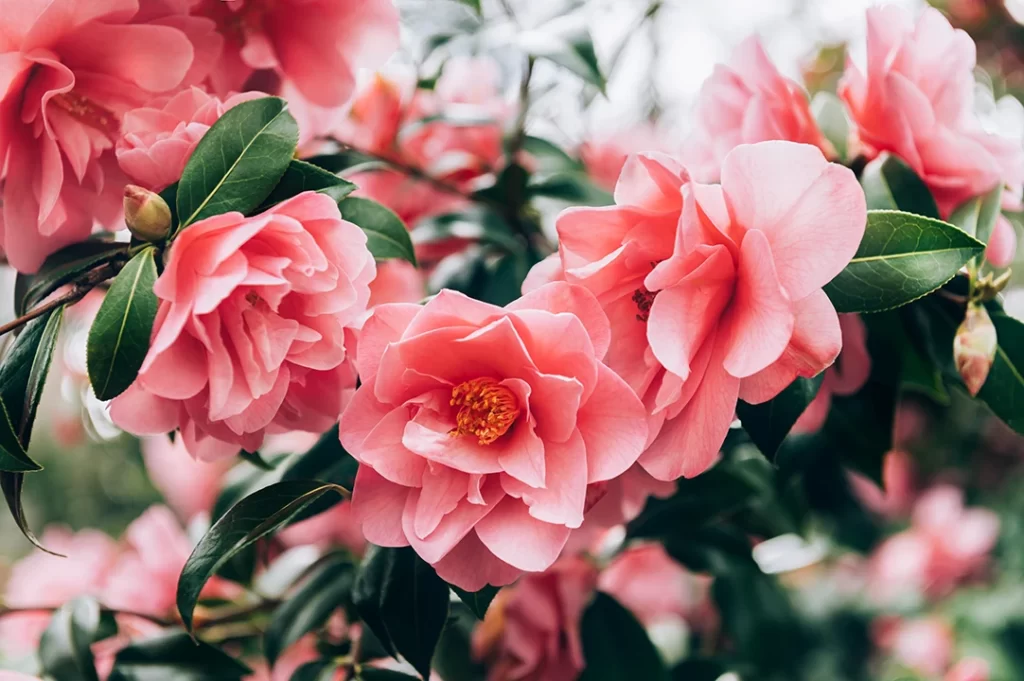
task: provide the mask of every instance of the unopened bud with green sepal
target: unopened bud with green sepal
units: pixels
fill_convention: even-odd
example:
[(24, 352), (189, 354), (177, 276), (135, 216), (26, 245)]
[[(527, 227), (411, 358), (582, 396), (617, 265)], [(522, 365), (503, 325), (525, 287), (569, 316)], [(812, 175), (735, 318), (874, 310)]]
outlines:
[(159, 194), (135, 185), (126, 185), (124, 195), (124, 211), (126, 223), (133, 236), (141, 240), (149, 242), (156, 242), (165, 239), (170, 232), (172, 220), (171, 212), (169, 206)]

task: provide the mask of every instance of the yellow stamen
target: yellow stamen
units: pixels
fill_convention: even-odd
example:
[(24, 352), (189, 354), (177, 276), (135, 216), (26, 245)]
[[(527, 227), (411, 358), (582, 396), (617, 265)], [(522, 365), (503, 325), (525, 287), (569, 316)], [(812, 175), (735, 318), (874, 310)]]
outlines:
[(110, 136), (115, 136), (119, 130), (119, 123), (115, 115), (110, 111), (96, 104), (87, 98), (75, 92), (71, 91), (57, 95), (50, 100), (54, 104), (65, 111), (78, 121)]
[(510, 389), (501, 385), (498, 380), (491, 378), (477, 378), (460, 384), (453, 388), (450, 405), (459, 408), (456, 418), (457, 426), (448, 433), (453, 436), (464, 435), (476, 436), (480, 445), (489, 445), (509, 431), (520, 412), (518, 399)]

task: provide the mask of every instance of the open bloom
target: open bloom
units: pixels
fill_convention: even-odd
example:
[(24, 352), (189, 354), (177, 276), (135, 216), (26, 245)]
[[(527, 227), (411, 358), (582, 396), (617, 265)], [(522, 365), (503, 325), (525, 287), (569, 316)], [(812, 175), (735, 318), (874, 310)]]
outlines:
[(185, 520), (190, 520), (198, 514), (210, 511), (220, 491), (223, 480), (233, 461), (229, 459), (212, 462), (197, 460), (188, 455), (182, 437), (172, 440), (164, 434), (145, 438), (140, 442), (147, 474), (154, 486), (162, 494), (169, 506)]
[(868, 154), (889, 151), (901, 157), (928, 184), (944, 216), (949, 214), (958, 204), (1006, 183), (1019, 198), (1024, 181), (1024, 150), (1019, 141), (985, 131), (974, 111), (976, 48), (968, 34), (952, 27), (939, 11), (929, 7), (915, 22), (907, 11), (894, 6), (868, 9), (867, 16), (867, 63), (865, 71), (850, 63), (838, 90), (856, 124), (860, 142)]
[(856, 393), (867, 383), (871, 370), (871, 358), (867, 348), (867, 334), (865, 325), (859, 316), (854, 314), (839, 315), (839, 321), (842, 334), (842, 349), (835, 362), (826, 372), (818, 393), (794, 425), (792, 431), (798, 433), (816, 432), (823, 426), (830, 410), (833, 395), (848, 396)]
[(880, 647), (888, 652), (903, 665), (930, 678), (940, 678), (949, 665), (952, 657), (954, 644), (954, 632), (949, 623), (939, 617), (930, 617), (908, 620), (891, 617), (882, 618), (874, 623), (872, 635)]
[(596, 300), (582, 288), (556, 283), (527, 295), (502, 309), (446, 290), (422, 307), (406, 304), (380, 305), (363, 328), (356, 360), (362, 383), (340, 420), (341, 443), (361, 463), (353, 491), (353, 509), (369, 542), (384, 546), (412, 546), (445, 580), (469, 590), (512, 582), (521, 573), (542, 571), (554, 563), (572, 530), (583, 523), (588, 485), (616, 478), (636, 461), (647, 437), (643, 406), (626, 384), (600, 361), (609, 346), (609, 325)]
[(325, 195), (307, 191), (248, 219), (236, 212), (211, 217), (187, 227), (173, 242), (164, 271), (153, 288), (160, 301), (150, 348), (135, 383), (111, 403), (111, 417), (120, 427), (137, 434), (162, 434), (178, 428), (189, 452), (201, 459), (234, 456), (239, 450), (258, 451), (266, 434), (295, 430), (320, 432), (333, 425), (356, 378), (350, 355), (355, 329), (365, 315), (375, 267), (362, 230), (341, 218), (337, 204)]
[(816, 145), (827, 155), (834, 155), (833, 149), (818, 127), (811, 113), (806, 92), (795, 82), (782, 76), (770, 59), (757, 36), (752, 36), (741, 43), (734, 52), (728, 65), (719, 64), (703, 86), (697, 100), (694, 128), (683, 147), (682, 157), (693, 177), (702, 182), (715, 182), (719, 180), (725, 156), (738, 145), (775, 140), (783, 140)]
[(205, 19), (157, 12), (155, 7), (140, 8), (137, 0), (111, 0), (81, 4), (67, 0), (20, 0), (4, 9), (0, 24), (0, 174), (3, 178), (3, 214), (0, 242), (12, 266), (23, 272), (35, 272), (49, 253), (89, 236), (95, 222), (113, 228), (119, 216), (123, 180), (111, 152), (119, 133), (120, 117), (126, 110), (140, 106), (159, 94), (172, 91), (203, 71), (210, 50), (203, 48), (212, 34), (213, 24)]

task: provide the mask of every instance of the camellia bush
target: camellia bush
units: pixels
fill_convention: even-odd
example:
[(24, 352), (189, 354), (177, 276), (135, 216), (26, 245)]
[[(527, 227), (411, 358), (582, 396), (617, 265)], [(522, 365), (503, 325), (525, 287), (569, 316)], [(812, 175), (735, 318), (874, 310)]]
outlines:
[[(365, 680), (521, 681), (895, 679), (982, 681), (1024, 677), (1021, 502), (1011, 465), (981, 455), (1024, 432), (1024, 325), (1003, 309), (1024, 182), (1024, 145), (996, 132), (976, 110), (975, 43), (936, 10), (868, 9), (865, 61), (848, 63), (835, 91), (813, 96), (781, 74), (754, 36), (702, 86), (689, 137), (677, 145), (654, 126), (574, 145), (535, 131), (536, 74), (546, 70), (602, 97), (604, 68), (574, 13), (530, 26), (506, 3), (435, 0), (399, 10), (388, 0), (9, 0), (0, 10), (0, 247), (16, 276), (0, 376), (0, 481), (12, 521), (37, 548), (11, 568), (0, 613), (1, 680), (100, 681)], [(37, 539), (21, 491), (42, 473), (30, 440), (51, 365), (64, 343), (84, 344), (88, 391), (119, 429), (142, 438), (148, 467), (169, 505), (151, 507), (115, 541), (102, 532), (49, 529)], [(395, 59), (401, 23), (415, 42), (415, 64)]]

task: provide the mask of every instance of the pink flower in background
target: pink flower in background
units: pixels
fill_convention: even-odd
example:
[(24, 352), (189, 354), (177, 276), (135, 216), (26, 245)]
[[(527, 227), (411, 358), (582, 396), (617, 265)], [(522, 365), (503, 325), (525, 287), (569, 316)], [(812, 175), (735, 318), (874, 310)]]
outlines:
[(968, 33), (953, 28), (937, 9), (927, 8), (915, 22), (907, 11), (892, 5), (867, 10), (867, 65), (864, 71), (850, 63), (838, 90), (849, 109), (865, 152), (871, 155), (887, 150), (899, 156), (924, 179), (933, 193), (943, 215), (948, 215), (958, 204), (1006, 183), (1018, 198), (1024, 183), (1024, 152), (1019, 141), (985, 132), (974, 111), (976, 48)]
[(250, 79), (271, 75), (279, 81), (287, 81), (303, 99), (318, 107), (341, 107), (351, 97), (356, 85), (356, 74), (360, 68), (375, 68), (387, 60), (398, 46), (398, 13), (391, 0), (199, 0), (193, 12), (214, 20), (224, 39), (224, 48), (209, 78), (216, 93), (222, 95), (250, 88)]
[(141, 446), (148, 477), (170, 506), (185, 520), (191, 519), (198, 514), (210, 511), (220, 491), (224, 476), (234, 462), (229, 459), (212, 462), (198, 460), (188, 454), (182, 437), (176, 437), (173, 441), (166, 434), (143, 438)]
[(741, 43), (735, 50), (728, 65), (719, 64), (701, 89), (696, 105), (694, 129), (683, 146), (682, 157), (686, 166), (695, 179), (702, 182), (719, 182), (725, 156), (738, 145), (777, 140), (782, 140), (809, 144), (819, 147), (826, 156), (834, 156), (835, 152), (818, 127), (810, 111), (807, 94), (798, 83), (782, 76), (770, 59), (757, 36), (752, 36)]
[(856, 393), (867, 383), (871, 370), (871, 359), (867, 346), (867, 333), (865, 325), (858, 314), (843, 314), (838, 317), (842, 334), (842, 349), (835, 362), (826, 372), (818, 393), (815, 398), (793, 426), (792, 432), (797, 433), (817, 432), (824, 424), (830, 410), (833, 395), (848, 396)]
[(111, 152), (119, 133), (120, 117), (125, 111), (145, 104), (156, 95), (173, 91), (208, 66), (198, 61), (209, 56), (205, 47), (213, 24), (203, 19), (157, 12), (152, 7), (141, 13), (136, 0), (112, 0), (82, 4), (69, 0), (18, 0), (18, 13), (5, 10), (0, 21), (0, 126), (0, 171), (3, 175), (3, 230), (0, 241), (10, 263), (21, 272), (34, 272), (51, 252), (87, 237), (96, 223), (112, 229), (119, 216), (124, 181)]
[(540, 572), (553, 565), (573, 529), (582, 525), (589, 484), (606, 482), (624, 473), (640, 454), (647, 435), (643, 407), (626, 384), (600, 361), (609, 346), (609, 325), (596, 300), (581, 287), (555, 284), (538, 289), (502, 309), (444, 290), (423, 307), (399, 304), (379, 306), (362, 329), (357, 362), (362, 384), (340, 420), (341, 443), (361, 464), (353, 492), (353, 508), (368, 541), (383, 546), (412, 546), (446, 580), (468, 590), (510, 583), (523, 572)]
[(202, 220), (181, 233), (171, 247), (166, 265), (153, 290), (161, 301), (148, 355), (134, 384), (111, 403), (111, 417), (121, 428), (137, 434), (159, 434), (180, 428), (185, 447), (195, 457), (206, 460), (234, 456), (239, 450), (258, 451), (266, 434), (296, 430), (322, 432), (334, 423), (355, 380), (351, 351), (355, 329), (365, 315), (375, 268), (362, 230), (341, 218), (337, 203), (325, 195), (307, 191), (251, 218), (232, 212)]
[(952, 657), (954, 638), (953, 630), (947, 622), (937, 617), (932, 617), (909, 620), (890, 617), (875, 622), (873, 634), (877, 645), (888, 652), (902, 664), (918, 673), (931, 677), (941, 677), (949, 665)]
[(366, 549), (366, 540), (362, 534), (359, 523), (352, 510), (352, 503), (345, 501), (324, 512), (285, 528), (277, 536), (285, 546), (291, 547), (305, 545), (315, 545), (325, 547), (340, 546), (360, 556)]
[(675, 481), (663, 481), (653, 478), (639, 464), (635, 464), (623, 474), (605, 483), (589, 485), (584, 522), (580, 528), (573, 532), (564, 550), (568, 554), (596, 550), (609, 530), (629, 522), (638, 516), (651, 496), (668, 499), (677, 489)]
[[(1015, 228), (1006, 217), (1000, 215), (989, 239), (985, 253), (986, 260), (995, 267), (1008, 267), (1013, 263), (1017, 247), (1017, 236)], [(1022, 207), (1017, 203), (1013, 204), (1015, 209), (1019, 211)]]
[(963, 659), (950, 668), (942, 681), (988, 681), (990, 677), (990, 665), (983, 659), (974, 657)]
[(224, 113), (238, 103), (263, 96), (262, 92), (250, 92), (232, 96), (223, 102), (194, 86), (177, 94), (159, 106), (153, 105), (127, 111), (122, 120), (122, 137), (117, 141), (116, 154), (119, 165), (132, 182), (157, 192), (178, 181), (186, 164), (199, 140)]
[(612, 133), (591, 136), (580, 146), (579, 154), (588, 174), (600, 186), (610, 191), (614, 190), (616, 183), (630, 154), (658, 151), (670, 152), (665, 139), (666, 134), (650, 124), (643, 124)]
[(473, 634), (472, 647), (474, 657), (489, 662), (488, 681), (573, 681), (585, 667), (580, 630), (582, 614), (595, 589), (597, 577), (597, 568), (583, 558), (571, 557), (560, 561), (543, 573), (527, 575), (513, 586), (500, 591), (489, 607), (483, 622), (479, 624)]
[(852, 491), (864, 506), (874, 512), (885, 517), (894, 518), (908, 515), (915, 499), (916, 491), (915, 469), (912, 456), (908, 452), (897, 449), (889, 452), (883, 457), (882, 472), (882, 480), (884, 489), (862, 475), (852, 472), (848, 474)]
[(376, 276), (370, 284), (370, 292), (369, 307), (372, 308), (382, 304), (391, 303), (419, 303), (426, 295), (426, 283), (422, 271), (407, 261), (396, 259), (378, 263)]
[(335, 127), (334, 134), (341, 141), (373, 154), (385, 157), (394, 157), (397, 153), (397, 142), (400, 128), (408, 113), (416, 88), (416, 72), (411, 68), (394, 67), (380, 72), (363, 72), (360, 76), (360, 82), (345, 114)]

